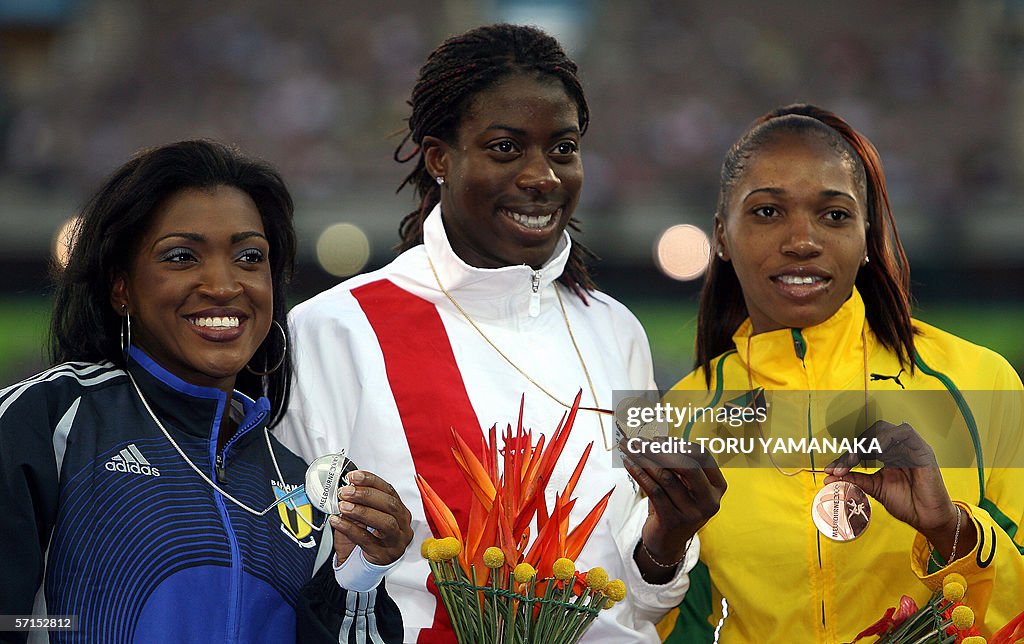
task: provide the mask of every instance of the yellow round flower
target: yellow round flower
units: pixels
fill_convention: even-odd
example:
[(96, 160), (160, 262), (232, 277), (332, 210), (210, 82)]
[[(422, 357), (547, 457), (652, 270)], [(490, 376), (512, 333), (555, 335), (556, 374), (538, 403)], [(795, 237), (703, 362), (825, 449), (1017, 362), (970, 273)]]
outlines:
[(971, 636), (962, 640), (962, 644), (986, 644), (987, 640), (981, 636)]
[(586, 573), (585, 577), (587, 586), (594, 591), (601, 591), (605, 588), (609, 581), (608, 573), (601, 567), (595, 567)]
[(947, 582), (943, 587), (943, 595), (945, 599), (951, 602), (958, 602), (962, 600), (965, 594), (965, 589), (963, 585), (956, 581)]
[(454, 559), (458, 556), (462, 549), (462, 545), (456, 537), (446, 537), (435, 542), (435, 548), (437, 559), (442, 561)]
[(966, 590), (968, 586), (966, 579), (961, 574), (957, 573), (949, 573), (943, 577), (942, 581), (943, 585), (955, 582), (961, 584), (964, 588)]
[(621, 579), (614, 579), (607, 583), (603, 590), (604, 594), (613, 601), (622, 601), (626, 595), (626, 585)]
[(959, 630), (965, 630), (969, 628), (974, 624), (975, 616), (972, 609), (963, 605), (961, 605), (954, 608), (951, 614), (953, 625)]
[(524, 562), (517, 565), (513, 571), (513, 575), (516, 582), (521, 583), (526, 583), (536, 575), (536, 570), (529, 564)]
[(567, 581), (572, 578), (575, 571), (575, 565), (572, 560), (563, 557), (556, 560), (553, 564), (552, 568), (554, 577), (561, 581)]
[(432, 559), (429, 555), (430, 549), (433, 544), (437, 541), (435, 538), (431, 537), (423, 541), (421, 545), (421, 556), (426, 559)]
[(605, 610), (611, 609), (617, 602), (609, 598), (608, 597), (605, 601), (605, 602), (601, 608)]
[(492, 546), (486, 549), (483, 555), (483, 561), (486, 567), (490, 569), (496, 569), (502, 567), (505, 562), (504, 552), (500, 548)]
[(428, 544), (425, 544), (426, 554), (425, 553), (426, 558), (432, 562), (439, 562), (443, 559), (440, 554), (440, 547), (439, 542), (440, 540), (435, 539)]

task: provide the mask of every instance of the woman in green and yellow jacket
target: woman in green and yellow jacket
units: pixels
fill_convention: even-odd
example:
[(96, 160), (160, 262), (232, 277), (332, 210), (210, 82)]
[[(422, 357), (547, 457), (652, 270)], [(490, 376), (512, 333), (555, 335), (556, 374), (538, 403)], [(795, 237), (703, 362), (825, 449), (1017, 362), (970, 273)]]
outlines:
[(717, 514), (701, 529), (701, 565), (694, 571), (686, 601), (661, 624), (669, 642), (709, 641), (714, 630), (720, 642), (848, 642), (907, 594), (923, 605), (947, 573), (958, 572), (968, 581), (965, 603), (974, 609), (980, 631), (987, 635), (1024, 609), (1024, 534), (1018, 529), (1024, 516), (1024, 441), (1022, 437), (1020, 377), (1001, 356), (910, 317), (909, 270), (890, 209), (880, 162), (874, 146), (839, 117), (810, 105), (794, 105), (763, 116), (735, 143), (724, 161), (714, 229), (715, 254), (702, 293), (698, 324), (696, 370), (680, 381), (665, 400), (674, 404), (757, 409), (760, 420), (737, 426), (699, 420), (678, 425), (678, 434), (710, 447), (709, 438), (738, 438), (715, 455), (729, 484)]

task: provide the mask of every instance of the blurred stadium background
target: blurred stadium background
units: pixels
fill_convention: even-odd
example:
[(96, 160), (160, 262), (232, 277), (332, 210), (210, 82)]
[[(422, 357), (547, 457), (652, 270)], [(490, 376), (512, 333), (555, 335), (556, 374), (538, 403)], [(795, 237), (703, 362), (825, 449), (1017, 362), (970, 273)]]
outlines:
[(781, 104), (807, 100), (838, 111), (876, 142), (886, 166), (896, 215), (912, 264), (919, 317), (1002, 352), (1020, 371), (1024, 365), (1024, 251), (1024, 189), (1024, 0), (944, 0), (833, 2), (796, 0), (782, 2), (666, 0), (308, 0), (298, 3), (269, 0), (0, 0), (0, 382), (8, 383), (42, 368), (49, 300), (47, 273), (57, 232), (107, 173), (141, 147), (202, 135), (234, 143), (279, 167), (296, 197), (301, 259), (293, 296), (297, 302), (351, 274), (389, 261), (400, 218), (413, 207), (412, 193), (394, 191), (409, 169), (392, 161), (418, 66), (444, 37), (478, 24), (502, 20), (538, 24), (562, 39), (579, 63), (594, 118), (583, 147), (587, 178), (581, 216), (586, 242), (604, 259), (596, 269), (599, 285), (634, 308), (651, 335), (662, 388), (689, 370), (698, 280), (682, 281), (668, 276), (679, 257), (701, 260), (701, 237), (688, 228), (657, 246), (667, 228), (684, 223), (709, 232), (720, 161), (727, 147), (755, 116)]

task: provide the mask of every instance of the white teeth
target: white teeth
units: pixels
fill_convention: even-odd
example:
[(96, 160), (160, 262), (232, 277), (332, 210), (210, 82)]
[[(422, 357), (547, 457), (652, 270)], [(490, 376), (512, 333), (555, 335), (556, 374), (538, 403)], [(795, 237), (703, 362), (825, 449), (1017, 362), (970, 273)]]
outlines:
[(239, 318), (226, 316), (222, 317), (218, 316), (219, 317), (212, 317), (194, 318), (191, 323), (201, 327), (221, 329), (239, 327)]
[(778, 278), (778, 280), (785, 284), (794, 285), (801, 285), (812, 284), (816, 282), (823, 281), (823, 278), (815, 276), (803, 276), (783, 275)]
[(542, 229), (548, 226), (555, 214), (560, 213), (561, 208), (553, 213), (537, 216), (525, 215), (509, 210), (504, 211), (515, 221), (522, 226), (533, 229)]

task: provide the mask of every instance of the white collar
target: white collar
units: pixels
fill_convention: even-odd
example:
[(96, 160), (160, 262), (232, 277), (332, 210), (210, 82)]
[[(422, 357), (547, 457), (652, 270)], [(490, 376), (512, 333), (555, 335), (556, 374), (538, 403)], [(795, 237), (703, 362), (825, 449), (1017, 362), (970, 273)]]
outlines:
[(538, 278), (538, 290), (544, 290), (562, 274), (569, 258), (571, 247), (571, 240), (567, 232), (563, 232), (551, 258), (537, 271), (525, 264), (491, 269), (478, 268), (466, 264), (453, 250), (445, 233), (440, 206), (436, 205), (423, 223), (423, 236), (425, 249), (444, 287), (453, 295), (458, 292), (476, 299), (507, 298), (518, 295), (526, 295), (533, 292), (533, 279)]

